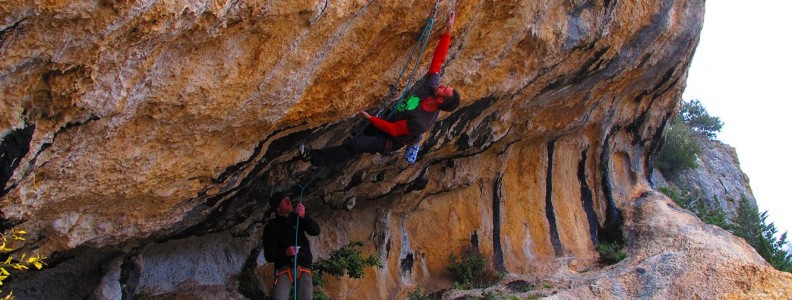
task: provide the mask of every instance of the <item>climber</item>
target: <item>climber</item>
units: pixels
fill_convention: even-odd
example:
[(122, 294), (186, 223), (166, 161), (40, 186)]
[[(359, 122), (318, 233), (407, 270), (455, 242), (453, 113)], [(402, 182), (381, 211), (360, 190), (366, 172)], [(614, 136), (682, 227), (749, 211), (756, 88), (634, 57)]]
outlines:
[(303, 144), (299, 147), (301, 158), (315, 166), (325, 166), (340, 163), (354, 158), (362, 153), (387, 153), (398, 150), (406, 145), (411, 145), (420, 142), (423, 133), (427, 132), (438, 118), (440, 110), (448, 112), (454, 111), (460, 104), (460, 96), (458, 91), (451, 87), (440, 84), (442, 67), (451, 42), (450, 34), (456, 15), (452, 12), (447, 19), (445, 29), (436, 47), (429, 70), (425, 77), (416, 83), (410, 91), (408, 100), (398, 104), (396, 113), (387, 120), (370, 115), (365, 110), (360, 110), (359, 115), (368, 120), (375, 130), (365, 130), (364, 134), (350, 139), (338, 146), (334, 146), (321, 149), (307, 149)]
[[(270, 208), (275, 211), (276, 217), (265, 226), (262, 236), (265, 257), (267, 261), (274, 263), (275, 271), (275, 283), (272, 290), (272, 299), (285, 300), (289, 298), (290, 289), (297, 279), (297, 285), (296, 291), (298, 299), (311, 299), (313, 292), (312, 267), (313, 256), (310, 245), (305, 235), (317, 236), (320, 232), (320, 227), (313, 219), (306, 215), (305, 206), (300, 202), (293, 211), (291, 199), (280, 192), (274, 194), (269, 200)], [(298, 242), (295, 247), (295, 227), (299, 227)], [(296, 271), (292, 268), (295, 257), (297, 258)], [(299, 226), (296, 225), (299, 217)]]

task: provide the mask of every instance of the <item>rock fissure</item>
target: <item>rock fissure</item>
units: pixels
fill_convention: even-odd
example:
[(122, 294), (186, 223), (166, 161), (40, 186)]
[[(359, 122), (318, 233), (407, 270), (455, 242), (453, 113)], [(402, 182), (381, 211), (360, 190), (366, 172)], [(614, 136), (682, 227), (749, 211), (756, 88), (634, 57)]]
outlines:
[(0, 198), (8, 193), (16, 185), (6, 188), (6, 185), (13, 175), (16, 169), (20, 164), (30, 149), (30, 145), (36, 127), (34, 123), (19, 129), (13, 130), (4, 136), (2, 142), (0, 142), (0, 189)]
[(0, 50), (2, 50), (6, 40), (10, 35), (16, 32), (22, 31), (24, 26), (21, 24), (29, 18), (25, 17), (4, 28), (0, 31)]

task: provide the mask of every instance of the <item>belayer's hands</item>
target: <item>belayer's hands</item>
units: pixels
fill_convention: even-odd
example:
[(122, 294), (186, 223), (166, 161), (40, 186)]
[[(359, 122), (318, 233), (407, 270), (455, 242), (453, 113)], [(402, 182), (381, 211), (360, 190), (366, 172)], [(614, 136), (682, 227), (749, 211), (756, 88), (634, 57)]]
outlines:
[(296, 207), (295, 211), (296, 213), (300, 218), (304, 218), (305, 216), (305, 206), (301, 203), (299, 203)]
[(299, 250), (298, 248), (294, 246), (290, 246), (290, 247), (286, 249), (286, 255), (290, 257), (296, 256)]
[(455, 12), (451, 12), (446, 22), (446, 26), (447, 28), (451, 28), (453, 26), (455, 19)]

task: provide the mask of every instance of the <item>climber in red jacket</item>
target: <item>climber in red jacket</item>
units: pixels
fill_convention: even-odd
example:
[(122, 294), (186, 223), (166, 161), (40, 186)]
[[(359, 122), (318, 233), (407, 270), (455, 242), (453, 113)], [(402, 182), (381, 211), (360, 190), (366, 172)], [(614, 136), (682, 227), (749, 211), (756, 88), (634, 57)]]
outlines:
[(320, 149), (308, 150), (301, 146), (300, 153), (304, 160), (310, 160), (312, 165), (323, 166), (339, 163), (349, 160), (363, 153), (386, 153), (419, 142), (423, 133), (427, 132), (437, 120), (441, 110), (448, 112), (454, 111), (460, 104), (460, 95), (454, 88), (440, 84), (442, 67), (451, 42), (450, 32), (456, 15), (452, 12), (447, 20), (445, 29), (436, 47), (429, 70), (425, 77), (416, 83), (410, 91), (409, 97), (398, 106), (395, 114), (387, 120), (372, 116), (362, 110), (358, 113), (379, 130), (372, 132), (367, 132), (363, 135), (352, 138), (341, 145)]

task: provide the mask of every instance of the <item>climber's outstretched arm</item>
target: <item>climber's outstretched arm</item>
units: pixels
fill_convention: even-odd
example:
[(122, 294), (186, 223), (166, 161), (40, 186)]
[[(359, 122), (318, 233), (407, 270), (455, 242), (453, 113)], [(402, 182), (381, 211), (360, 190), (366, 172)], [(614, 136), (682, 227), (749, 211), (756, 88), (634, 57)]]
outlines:
[(430, 67), (429, 71), (429, 75), (437, 74), (441, 72), (443, 63), (444, 63), (450, 45), (451, 39), (451, 34), (455, 17), (455, 13), (451, 12), (446, 22), (445, 28), (436, 47)]
[(371, 124), (385, 133), (389, 135), (394, 137), (401, 136), (409, 134), (409, 130), (407, 126), (407, 120), (401, 120), (394, 122), (390, 122), (377, 117), (372, 116), (362, 110), (359, 113), (362, 117), (368, 120)]

